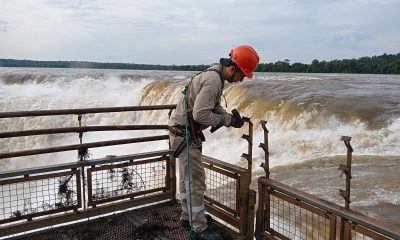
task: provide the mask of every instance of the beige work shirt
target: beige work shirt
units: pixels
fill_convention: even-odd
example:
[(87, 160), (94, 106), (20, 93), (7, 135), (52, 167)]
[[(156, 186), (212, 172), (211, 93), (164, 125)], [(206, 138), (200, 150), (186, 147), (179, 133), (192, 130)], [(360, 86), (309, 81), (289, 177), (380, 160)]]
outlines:
[[(220, 125), (229, 126), (231, 121), (231, 115), (227, 113), (225, 109), (221, 106), (220, 101), (224, 85), (218, 72), (214, 71), (205, 71), (192, 78), (190, 85), (189, 83), (190, 91), (190, 103), (193, 109), (193, 119), (200, 125), (202, 130), (210, 126), (218, 126)], [(183, 125), (185, 124), (184, 95), (182, 94), (176, 108), (173, 112), (169, 122), (169, 126)], [(215, 65), (208, 69), (216, 69), (221, 72), (221, 65)]]

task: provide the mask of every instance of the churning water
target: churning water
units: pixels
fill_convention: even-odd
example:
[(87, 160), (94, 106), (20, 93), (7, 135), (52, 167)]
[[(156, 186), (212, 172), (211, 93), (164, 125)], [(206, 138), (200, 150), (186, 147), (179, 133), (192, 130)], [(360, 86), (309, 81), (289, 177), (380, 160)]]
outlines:
[[(344, 188), (345, 177), (340, 178), (339, 164), (345, 162), (346, 147), (339, 140), (342, 135), (351, 136), (354, 150), (352, 189), (352, 207), (379, 219), (400, 225), (400, 75), (301, 74), (277, 73), (256, 73), (254, 78), (237, 85), (226, 85), (224, 93), (226, 99), (221, 104), (231, 110), (236, 107), (242, 115), (250, 117), (255, 124), (253, 172), (254, 177), (263, 174), (260, 164), (264, 158), (263, 152), (256, 147), (263, 139), (263, 134), (259, 121), (267, 119), (270, 139), (272, 178), (334, 202), (344, 204), (337, 192), (339, 188)], [(175, 104), (184, 85), (195, 72), (66, 69), (44, 69), (0, 68), (0, 111), (19, 111), (53, 109), (130, 106), (137, 105)], [(206, 132), (205, 154), (236, 164), (245, 165), (245, 161), (239, 158), (247, 149), (246, 141), (239, 139), (246, 129), (222, 129), (213, 134)], [(144, 124), (167, 123), (168, 111), (159, 112), (91, 114), (83, 116), (83, 125)], [(4, 152), (80, 143), (77, 134), (51, 135), (13, 138), (6, 140), (0, 138), (0, 152)], [(0, 131), (77, 126), (77, 116), (54, 116), (16, 119), (0, 119)], [(47, 155), (0, 160), (1, 171), (77, 160), (76, 153), (67, 152)], [(168, 148), (167, 143), (153, 144), (133, 144), (109, 148), (93, 149), (91, 153), (93, 158)], [(139, 135), (133, 131), (116, 132), (84, 133), (84, 142), (126, 138)], [(147, 135), (166, 134), (158, 130)]]

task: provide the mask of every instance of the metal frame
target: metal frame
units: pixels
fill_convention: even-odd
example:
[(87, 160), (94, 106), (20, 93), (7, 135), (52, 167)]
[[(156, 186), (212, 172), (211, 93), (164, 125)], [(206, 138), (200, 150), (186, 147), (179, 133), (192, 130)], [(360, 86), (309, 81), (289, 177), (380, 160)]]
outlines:
[[(60, 164), (49, 166), (5, 172), (0, 173), (0, 179), (0, 184), (14, 184), (20, 182), (27, 182), (42, 179), (58, 177), (73, 174), (76, 178), (76, 187), (77, 205), (69, 207), (61, 207), (53, 210), (7, 218), (0, 221), (0, 236), (5, 236), (11, 234), (34, 229), (46, 226), (85, 218), (143, 204), (171, 199), (175, 199), (175, 190), (174, 185), (169, 183), (170, 179), (175, 179), (175, 165), (171, 150), (162, 150), (158, 151), (121, 156), (109, 156), (104, 158), (92, 160), (87, 160), (81, 157), (80, 161), (72, 163)], [(128, 164), (142, 164), (149, 161), (154, 161), (147, 158), (157, 157), (158, 161), (165, 161), (167, 165), (164, 187), (157, 192), (153, 190), (154, 193), (143, 198), (133, 199), (133, 196), (128, 196), (128, 200), (121, 200), (112, 203), (104, 202), (103, 206), (94, 206), (87, 208), (86, 195), (86, 178), (85, 169), (90, 173), (96, 170), (88, 167), (106, 164), (118, 163), (126, 161), (132, 161)], [(75, 132), (79, 134), (80, 144), (62, 146), (13, 152), (4, 152), (0, 153), (0, 159), (31, 155), (65, 151), (78, 150), (78, 153), (89, 148), (109, 146), (123, 144), (142, 142), (165, 140), (169, 139), (168, 135), (153, 136), (87, 143), (82, 143), (82, 136), (84, 132), (93, 131), (143, 130), (163, 130), (168, 128), (167, 125), (131, 125), (109, 126), (81, 126), (82, 114), (93, 113), (103, 113), (133, 111), (164, 110), (169, 110), (174, 109), (177, 105), (160, 105), (156, 106), (136, 106), (109, 108), (97, 108), (75, 109), (34, 111), (11, 112), (4, 112), (0, 113), (0, 118), (30, 117), (39, 116), (49, 116), (73, 114), (78, 114), (79, 127), (47, 129), (30, 130), (7, 132), (0, 133), (0, 138), (8, 138), (25, 136), (40, 135), (63, 133), (71, 133)], [(145, 196), (149, 191), (139, 193)], [(72, 171), (65, 172), (66, 169), (72, 169)], [(20, 222), (25, 219), (29, 221), (26, 222)]]
[[(43, 212), (39, 214), (16, 219), (8, 219), (2, 222), (8, 222), (28, 219), (28, 222), (20, 222), (16, 224), (0, 225), (0, 237), (47, 226), (87, 218), (128, 208), (156, 202), (175, 199), (176, 190), (175, 161), (170, 150), (159, 151), (120, 156), (109, 156), (100, 159), (88, 160), (81, 156), (79, 162), (60, 164), (37, 168), (19, 170), (0, 173), (0, 178), (5, 183), (10, 182), (21, 181), (19, 177), (25, 175), (22, 179), (28, 181), (37, 178), (37, 176), (27, 176), (34, 174), (44, 174), (39, 177), (53, 177), (63, 173), (46, 174), (50, 172), (55, 172), (73, 169), (77, 182), (79, 203), (76, 207), (60, 209), (56, 212), (65, 212), (61, 215), (54, 215), (54, 211)], [(25, 136), (67, 133), (79, 133), (80, 144), (13, 152), (0, 153), (0, 159), (64, 151), (78, 150), (78, 152), (90, 148), (132, 143), (164, 140), (169, 139), (168, 135), (155, 136), (86, 143), (82, 143), (83, 132), (95, 131), (142, 130), (152, 130), (167, 129), (167, 125), (134, 125), (112, 126), (81, 126), (82, 114), (93, 113), (102, 113), (128, 111), (137, 111), (175, 109), (176, 105), (163, 105), (159, 106), (150, 106), (107, 108), (72, 109), (41, 111), (8, 112), (0, 113), (0, 118), (43, 116), (74, 114), (78, 115), (79, 127), (17, 131), (0, 133), (0, 138), (9, 138)], [(249, 127), (249, 134), (245, 134), (241, 137), (248, 141), (248, 152), (242, 155), (248, 162), (248, 169), (238, 167), (204, 155), (204, 163), (206, 168), (218, 174), (225, 176), (236, 182), (236, 203), (234, 209), (206, 195), (205, 209), (238, 229), (242, 239), (252, 238), (253, 231), (255, 200), (255, 191), (249, 189), (251, 179), (252, 157), (253, 125), (249, 118), (243, 118)], [(110, 198), (98, 200), (93, 198), (93, 174), (98, 171), (122, 167), (151, 163), (161, 161), (166, 162), (166, 170), (165, 183), (163, 187), (141, 191)]]
[(266, 121), (260, 121), (264, 130), (264, 143), (259, 145), (265, 152), (265, 162), (260, 166), (264, 168), (266, 175), (265, 177), (260, 177), (258, 181), (259, 197), (259, 205), (256, 220), (256, 229), (255, 233), (256, 239), (289, 239), (270, 227), (271, 195), (275, 197), (283, 200), (293, 205), (300, 207), (324, 217), (330, 219), (330, 230), (329, 239), (336, 239), (336, 229), (339, 227), (337, 223), (339, 218), (341, 222), (340, 227), (340, 234), (339, 239), (351, 239), (351, 231), (360, 233), (368, 237), (375, 239), (400, 239), (400, 229), (394, 226), (388, 225), (356, 212), (349, 210), (350, 200), (351, 162), (353, 149), (350, 144), (351, 137), (342, 137), (340, 141), (344, 141), (347, 148), (347, 165), (340, 165), (339, 170), (342, 170), (346, 175), (346, 191), (340, 191), (346, 202), (345, 207), (332, 203), (326, 201), (309, 194), (273, 180), (269, 178), (269, 159), (268, 136), (268, 130), (266, 127)]
[(112, 202), (123, 199), (130, 198), (132, 199), (139, 196), (145, 197), (147, 193), (164, 192), (170, 191), (166, 182), (164, 187), (146, 190), (118, 196), (114, 197), (109, 197), (105, 199), (97, 200), (96, 199), (93, 194), (93, 184), (92, 177), (94, 172), (105, 170), (111, 170), (117, 168), (139, 165), (149, 163), (159, 162), (166, 161), (166, 166), (170, 164), (170, 159), (165, 156), (164, 157), (149, 159), (131, 162), (127, 162), (113, 165), (101, 166), (97, 167), (93, 165), (87, 169), (88, 193), (88, 206), (95, 207), (100, 204)]
[[(265, 223), (265, 209), (260, 204), (269, 205), (269, 203), (265, 201), (265, 197), (269, 192), (276, 197), (286, 200), (290, 197), (291, 204), (310, 210), (320, 215), (328, 216), (332, 215), (336, 218), (340, 218), (345, 220), (348, 225), (351, 221), (351, 227), (346, 228), (350, 230), (352, 229), (374, 239), (396, 239), (400, 239), (400, 229), (394, 226), (383, 224), (383, 223), (361, 214), (350, 210), (333, 203), (328, 202), (306, 193), (270, 179), (264, 177), (259, 178), (259, 210), (257, 213), (257, 220), (256, 239), (262, 239), (267, 234), (274, 236)], [(335, 228), (331, 224), (330, 231), (330, 239), (335, 239), (333, 232), (335, 232), (338, 224), (336, 219)], [(345, 234), (343, 239), (347, 239)], [(379, 238), (374, 237), (379, 236)]]
[(7, 112), (0, 112), (0, 118), (28, 117), (37, 116), (44, 116), (67, 115), (74, 114), (78, 115), (92, 113), (101, 113), (124, 112), (138, 111), (161, 110), (168, 110), (175, 109), (177, 105), (154, 105), (152, 106), (133, 106), (119, 107), (97, 108), (89, 108), (71, 109), (49, 110), (29, 111)]
[[(165, 161), (169, 163), (170, 159), (169, 155), (173, 152), (169, 150), (161, 151), (120, 156), (98, 159), (77, 163), (60, 164), (46, 167), (21, 170), (3, 173), (0, 176), (5, 180), (0, 180), (0, 185), (11, 184), (22, 182), (26, 182), (63, 176), (69, 176), (73, 173), (76, 177), (77, 195), (77, 205), (69, 207), (61, 207), (58, 209), (27, 215), (23, 215), (17, 218), (13, 217), (0, 220), (0, 237), (8, 235), (61, 223), (93, 217), (95, 216), (146, 204), (173, 199), (174, 193), (170, 185), (155, 192), (151, 196), (145, 196), (148, 191), (139, 193), (145, 197), (134, 199), (129, 196), (127, 200), (112, 202), (118, 199), (113, 199), (109, 201), (104, 201), (104, 206), (96, 206), (94, 205), (89, 208), (85, 208), (82, 201), (83, 197), (86, 193), (81, 177), (81, 172), (79, 168), (87, 169), (88, 173), (108, 167), (89, 168), (92, 166), (101, 164), (118, 163), (112, 167), (130, 165), (138, 165), (158, 161)], [(168, 167), (165, 175), (172, 175), (175, 171)], [(29, 175), (48, 172), (54, 173), (31, 176)], [(75, 170), (64, 171), (72, 166)], [(146, 159), (146, 158), (158, 156), (158, 158)], [(19, 222), (24, 219), (29, 220), (24, 222)], [(17, 222), (16, 224), (8, 225), (12, 222)], [(127, 161), (134, 161), (135, 162), (121, 163)], [(60, 216), (55, 213), (64, 213)], [(88, 183), (88, 188), (92, 185)], [(53, 171), (62, 171), (55, 173)]]
[(205, 207), (207, 211), (220, 218), (228, 223), (238, 229), (241, 237), (241, 239), (252, 239), (254, 234), (254, 215), (256, 199), (256, 192), (249, 188), (251, 181), (253, 150), (253, 124), (249, 118), (243, 117), (244, 122), (248, 123), (248, 134), (243, 134), (241, 138), (246, 140), (248, 143), (248, 153), (243, 153), (241, 157), (247, 160), (248, 164), (247, 169), (236, 166), (208, 156), (203, 156), (203, 160), (205, 168), (217, 172), (230, 178), (236, 182), (236, 205), (235, 209), (228, 207), (214, 199), (214, 200), (205, 195)]
[(28, 214), (24, 215), (16, 216), (17, 217), (10, 216), (10, 218), (2, 219), (0, 220), (0, 224), (3, 224), (21, 220), (25, 220), (32, 221), (32, 219), (37, 217), (54, 214), (55, 213), (65, 212), (73, 210), (76, 211), (82, 207), (81, 194), (81, 186), (80, 171), (75, 169), (74, 170), (47, 174), (34, 176), (24, 175), (23, 177), (1, 180), (0, 181), (0, 186), (8, 185), (45, 179), (49, 179), (59, 177), (75, 175), (76, 180), (77, 196), (76, 198), (77, 204), (75, 205), (64, 207), (66, 206), (60, 206), (55, 209)]
[[(77, 201), (75, 206), (68, 207), (10, 218), (0, 220), (0, 237), (46, 226), (78, 220), (157, 202), (171, 200), (175, 200), (176, 187), (175, 160), (172, 156), (172, 151), (170, 149), (158, 151), (121, 156), (109, 156), (101, 159), (87, 160), (82, 155), (79, 162), (54, 165), (45, 167), (20, 170), (0, 173), (0, 185), (32, 181), (49, 178), (74, 175), (76, 179), (77, 195)], [(346, 201), (346, 208), (337, 205), (269, 179), (269, 155), (267, 122), (262, 120), (261, 124), (264, 131), (264, 142), (259, 145), (265, 152), (265, 161), (262, 165), (267, 176), (258, 179), (259, 192), (259, 205), (257, 213), (256, 229), (255, 234), (257, 239), (289, 239), (270, 227), (271, 200), (275, 198), (280, 199), (287, 204), (301, 208), (329, 220), (329, 239), (335, 239), (338, 226), (338, 218), (343, 222), (340, 239), (350, 238), (353, 233), (376, 239), (400, 239), (400, 230), (394, 226), (390, 226), (350, 210), (349, 206), (350, 202), (351, 152), (350, 138), (343, 137), (348, 153), (347, 166), (341, 165), (339, 169), (346, 173), (346, 191), (341, 191)], [(169, 135), (154, 136), (88, 143), (82, 143), (82, 133), (88, 131), (135, 130), (147, 130), (166, 129), (166, 125), (151, 125), (93, 126), (81, 127), (82, 114), (111, 112), (174, 109), (176, 105), (162, 105), (160, 106), (149, 106), (110, 108), (72, 109), (45, 111), (15, 112), (0, 113), (0, 118), (5, 118), (73, 114), (78, 114), (79, 127), (69, 128), (30, 130), (0, 133), (0, 138), (7, 138), (33, 135), (75, 132), (79, 134), (81, 144), (15, 152), (0, 153), (0, 158), (6, 158), (63, 151), (78, 150), (78, 152), (89, 148), (141, 142), (167, 140)], [(234, 181), (236, 194), (234, 209), (209, 196), (205, 195), (205, 204), (206, 210), (238, 229), (241, 239), (252, 239), (254, 234), (254, 213), (256, 197), (255, 191), (249, 188), (251, 179), (253, 134), (253, 125), (249, 118), (243, 118), (248, 124), (248, 133), (242, 136), (248, 143), (248, 152), (241, 156), (248, 161), (247, 169), (235, 166), (208, 156), (203, 156), (204, 164), (207, 169), (227, 177)], [(164, 186), (100, 200), (93, 199), (93, 191), (92, 174), (98, 171), (122, 167), (151, 163), (165, 160), (166, 164), (165, 181)], [(88, 184), (86, 193), (86, 180)], [(85, 195), (89, 197), (86, 202)]]
[[(359, 236), (360, 233), (363, 240), (364, 238), (364, 236), (373, 239), (385, 240), (389, 240), (392, 238), (389, 238), (369, 229), (362, 226), (360, 226), (354, 223), (349, 223), (348, 221), (344, 222), (347, 224), (346, 228), (350, 229), (352, 234), (351, 235), (351, 239), (357, 240)], [(355, 236), (354, 239), (353, 236), (353, 232)]]

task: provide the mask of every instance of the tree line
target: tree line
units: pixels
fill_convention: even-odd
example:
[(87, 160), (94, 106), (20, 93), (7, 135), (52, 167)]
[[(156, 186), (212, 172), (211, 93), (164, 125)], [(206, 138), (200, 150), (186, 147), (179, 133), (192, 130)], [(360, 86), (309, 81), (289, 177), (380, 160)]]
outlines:
[[(381, 74), (400, 74), (400, 53), (396, 54), (384, 54), (379, 56), (367, 57), (363, 57), (356, 59), (349, 59), (326, 61), (320, 61), (315, 59), (309, 64), (305, 64), (297, 62), (292, 64), (291, 65), (290, 60), (278, 61), (274, 63), (260, 63), (256, 71), (261, 72), (284, 72), (307, 73), (358, 73)], [(205, 69), (211, 65), (161, 65), (141, 64), (119, 63), (105, 63), (81, 61), (46, 61), (7, 59), (0, 59), (0, 67), (26, 67), (49, 68), (83, 68), (106, 69), (148, 70), (163, 70), (186, 71), (200, 71)]]
[(400, 74), (400, 53), (396, 54), (384, 54), (379, 56), (367, 57), (363, 57), (356, 59), (349, 59), (326, 61), (321, 61), (314, 59), (311, 64), (304, 64), (298, 62), (291, 64), (287, 58), (283, 61), (278, 61), (274, 63), (265, 63), (259, 64), (257, 70), (263, 72), (285, 72), (308, 73), (355, 73), (378, 74)]

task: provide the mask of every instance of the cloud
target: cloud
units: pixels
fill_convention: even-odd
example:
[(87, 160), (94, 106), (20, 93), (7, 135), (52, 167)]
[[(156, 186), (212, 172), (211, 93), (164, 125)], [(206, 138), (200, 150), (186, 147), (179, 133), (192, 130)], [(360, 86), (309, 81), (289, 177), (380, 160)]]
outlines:
[(9, 22), (5, 21), (0, 20), (0, 32), (7, 32), (7, 27), (8, 23)]
[(205, 0), (194, 3), (182, 0), (159, 1), (151, 0), (131, 0), (89, 1), (77, 0), (61, 1), (38, 0), (34, 3), (22, 1), (8, 1), (0, 0), (2, 5), (2, 22), (0, 22), (0, 50), (2, 57), (59, 60), (79, 60), (165, 64), (197, 64), (214, 62), (228, 53), (232, 47), (241, 44), (249, 44), (259, 51), (262, 61), (269, 62), (287, 58), (292, 61), (311, 62), (314, 58), (327, 59), (376, 55), (383, 52), (394, 53), (400, 48), (398, 38), (400, 31), (397, 25), (400, 20), (400, 15), (396, 12), (400, 7), (399, 1), (355, 0), (320, 1), (314, 0), (255, 0), (241, 1), (233, 0), (217, 1)]

